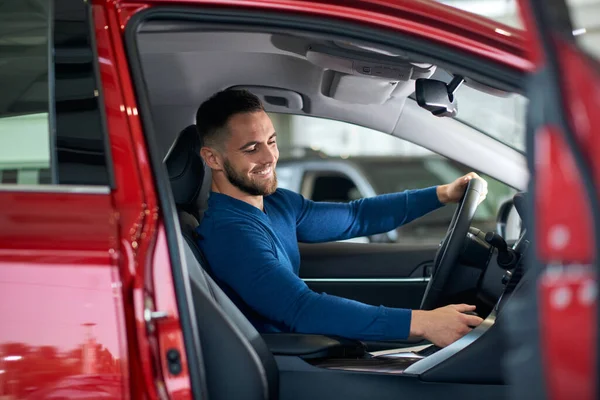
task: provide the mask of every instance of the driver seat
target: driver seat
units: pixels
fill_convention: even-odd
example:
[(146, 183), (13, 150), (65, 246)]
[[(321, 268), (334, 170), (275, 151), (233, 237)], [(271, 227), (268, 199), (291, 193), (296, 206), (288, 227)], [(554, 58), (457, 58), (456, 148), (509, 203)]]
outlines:
[(206, 366), (206, 374), (209, 399), (233, 399), (248, 400), (277, 399), (279, 390), (279, 372), (274, 357), (259, 333), (209, 275), (206, 271), (210, 267), (196, 243), (196, 229), (206, 209), (210, 188), (210, 171), (205, 165), (200, 155), (201, 142), (195, 125), (190, 125), (181, 132), (167, 154), (164, 161), (168, 174), (178, 213), (179, 221), (184, 239), (184, 254), (187, 265), (203, 356), (203, 360)]

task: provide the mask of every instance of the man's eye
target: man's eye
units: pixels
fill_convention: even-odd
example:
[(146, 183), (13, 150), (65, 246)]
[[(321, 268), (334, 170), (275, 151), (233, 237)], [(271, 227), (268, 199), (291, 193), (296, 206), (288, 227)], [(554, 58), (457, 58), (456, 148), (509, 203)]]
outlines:
[(270, 145), (271, 145), (276, 143), (276, 140), (273, 140), (267, 143)]
[(256, 151), (256, 147), (253, 148), (249, 149), (248, 149), (243, 152), (247, 153), (254, 153)]

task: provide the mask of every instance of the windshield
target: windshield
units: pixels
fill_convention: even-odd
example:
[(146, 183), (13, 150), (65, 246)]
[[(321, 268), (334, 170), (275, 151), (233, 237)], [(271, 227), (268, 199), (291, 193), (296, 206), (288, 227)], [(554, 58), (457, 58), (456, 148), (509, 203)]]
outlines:
[(496, 96), (474, 89), (463, 84), (456, 93), (456, 97), (458, 105), (458, 112), (455, 119), (476, 129), (522, 152), (525, 152), (525, 120), (527, 100), (523, 96), (516, 94), (509, 94), (504, 97)]
[[(416, 188), (424, 188), (444, 184), (452, 181), (458, 177), (472, 171), (467, 167), (440, 156), (427, 156), (412, 159), (400, 158), (391, 158), (353, 159), (365, 174), (378, 194), (399, 192)], [(495, 217), (495, 212), (499, 207), (501, 203), (514, 194), (513, 190), (488, 176), (484, 175), (490, 187), (490, 192), (486, 201), (480, 205), (474, 219), (486, 220)]]

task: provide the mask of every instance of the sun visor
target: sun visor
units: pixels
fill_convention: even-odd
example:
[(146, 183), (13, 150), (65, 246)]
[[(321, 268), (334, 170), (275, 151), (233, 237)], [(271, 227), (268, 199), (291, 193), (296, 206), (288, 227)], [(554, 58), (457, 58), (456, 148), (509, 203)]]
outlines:
[(403, 59), (364, 53), (360, 54), (322, 46), (311, 46), (306, 53), (307, 60), (324, 69), (324, 73), (322, 91), (325, 96), (349, 103), (360, 104), (383, 104), (392, 97), (406, 97), (414, 91), (414, 83), (417, 78), (429, 78), (435, 70), (435, 66), (430, 64), (415, 64)]
[(323, 94), (334, 99), (349, 103), (358, 104), (383, 104), (390, 98), (399, 81), (391, 81), (367, 77), (351, 75), (333, 71), (329, 71), (332, 75), (330, 88)]

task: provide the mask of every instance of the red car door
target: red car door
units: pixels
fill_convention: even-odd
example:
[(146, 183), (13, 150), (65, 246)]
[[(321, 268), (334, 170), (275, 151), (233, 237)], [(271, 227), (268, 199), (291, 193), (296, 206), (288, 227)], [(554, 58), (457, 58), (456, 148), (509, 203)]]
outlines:
[(525, 25), (530, 56), (536, 68), (529, 80), (528, 144), (529, 166), (535, 173), (530, 186), (531, 198), (530, 210), (536, 210), (528, 229), (535, 233), (536, 259), (531, 266), (540, 272), (538, 280), (529, 286), (529, 293), (514, 310), (514, 318), (509, 334), (514, 345), (508, 358), (507, 371), (513, 385), (513, 398), (589, 399), (597, 397), (598, 368), (597, 309), (597, 252), (600, 247), (598, 189), (600, 185), (600, 113), (600, 71), (598, 63), (578, 46), (567, 6), (563, 0), (544, 1), (520, 0), (521, 15)]
[(71, 9), (64, 8), (68, 2), (58, 2), (55, 9), (45, 2), (8, 1), (3, 3), (0, 15), (0, 116), (0, 330), (0, 398), (75, 397), (92, 394), (97, 397), (123, 398), (127, 360), (120, 278), (115, 251), (119, 236), (111, 190), (114, 184), (103, 122), (103, 115), (94, 68), (86, 10), (81, 1)]
[[(151, 176), (145, 155), (144, 142), (131, 119), (138, 116), (131, 100), (124, 99), (109, 39), (96, 33), (109, 29), (105, 23), (98, 27), (89, 2), (66, 0), (35, 2), (11, 0), (2, 3), (0, 15), (0, 382), (0, 398), (140, 398), (154, 394), (148, 343), (137, 338), (136, 327), (145, 332), (144, 310), (153, 311), (145, 296), (144, 269), (152, 259), (158, 221)], [(168, 260), (155, 259), (168, 269)]]

